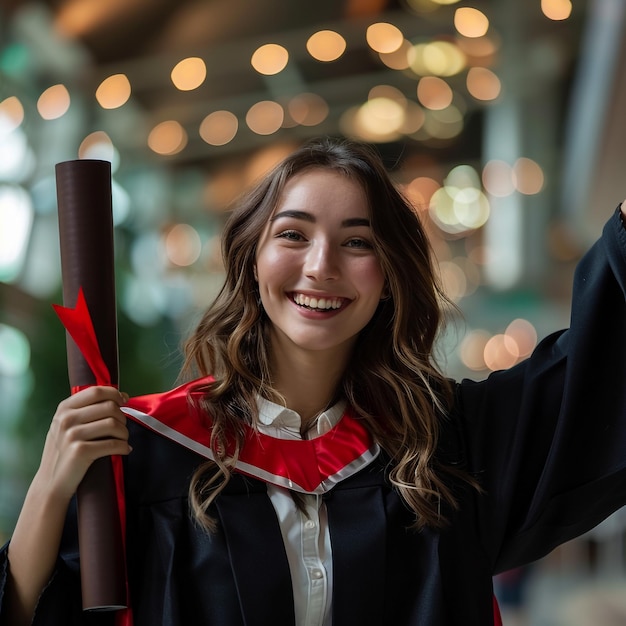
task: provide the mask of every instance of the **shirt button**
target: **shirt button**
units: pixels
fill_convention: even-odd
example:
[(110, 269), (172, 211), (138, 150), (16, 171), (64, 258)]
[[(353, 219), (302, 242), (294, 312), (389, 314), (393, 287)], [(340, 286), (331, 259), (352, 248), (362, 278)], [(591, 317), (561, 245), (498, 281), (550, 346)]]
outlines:
[(304, 525), (305, 528), (308, 529), (312, 529), (316, 526), (315, 522), (311, 520), (307, 520)]
[(311, 573), (313, 578), (317, 580), (321, 579), (323, 576), (323, 572), (319, 569), (315, 568), (317, 569), (313, 569)]

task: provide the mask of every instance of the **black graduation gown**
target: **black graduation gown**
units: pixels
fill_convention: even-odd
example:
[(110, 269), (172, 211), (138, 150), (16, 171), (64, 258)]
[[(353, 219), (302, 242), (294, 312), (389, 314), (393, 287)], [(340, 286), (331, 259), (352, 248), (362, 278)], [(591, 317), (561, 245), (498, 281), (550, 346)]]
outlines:
[[(542, 341), (529, 359), (509, 370), (495, 373), (483, 382), (462, 381), (456, 385), (456, 402), (444, 423), (439, 454), (443, 460), (465, 468), (481, 482), (481, 493), (459, 481), (452, 484), (460, 505), (458, 511), (442, 510), (451, 523), (441, 531), (411, 529), (412, 516), (386, 480), (383, 457), (336, 487), (325, 496), (333, 554), (333, 626), (393, 624), (397, 626), (484, 626), (492, 623), (492, 575), (544, 556), (557, 545), (584, 533), (626, 502), (626, 242), (626, 234), (616, 213), (608, 222), (601, 238), (581, 261), (576, 271), (571, 327)], [(133, 452), (127, 460), (128, 540), (129, 579), (136, 626), (256, 626), (293, 624), (293, 604), (289, 571), (278, 523), (264, 483), (237, 474), (213, 507), (219, 530), (208, 536), (189, 517), (187, 499), (189, 476), (201, 460), (196, 454), (136, 424), (130, 424)], [(111, 623), (110, 615), (88, 615), (81, 613), (75, 530), (71, 511), (57, 570), (41, 598), (34, 623), (40, 625)], [(0, 553), (0, 594), (5, 585), (6, 549)]]

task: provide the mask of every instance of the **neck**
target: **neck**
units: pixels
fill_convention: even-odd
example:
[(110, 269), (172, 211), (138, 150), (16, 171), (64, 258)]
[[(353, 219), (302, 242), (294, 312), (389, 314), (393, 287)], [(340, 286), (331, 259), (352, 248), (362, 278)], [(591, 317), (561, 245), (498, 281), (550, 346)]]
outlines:
[(302, 353), (291, 350), (286, 354), (274, 351), (272, 372), (273, 376), (273, 386), (285, 399), (287, 407), (297, 412), (302, 417), (302, 432), (306, 431), (319, 414), (331, 406), (335, 397), (347, 363), (347, 357), (339, 360), (336, 353), (328, 354), (321, 352), (306, 352)]

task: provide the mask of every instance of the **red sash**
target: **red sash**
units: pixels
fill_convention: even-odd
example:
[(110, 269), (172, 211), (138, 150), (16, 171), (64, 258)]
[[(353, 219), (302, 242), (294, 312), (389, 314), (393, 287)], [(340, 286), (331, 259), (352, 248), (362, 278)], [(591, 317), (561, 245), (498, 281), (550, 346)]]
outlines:
[[(351, 409), (347, 409), (337, 424), (325, 434), (309, 440), (283, 439), (264, 434), (245, 424), (245, 440), (235, 467), (236, 471), (279, 486), (306, 493), (323, 493), (328, 491), (337, 483), (358, 471), (375, 459), (379, 450), (368, 431)], [(129, 417), (165, 437), (209, 459), (214, 458), (210, 445), (210, 423), (192, 404), (202, 393), (201, 388), (213, 379), (208, 377), (187, 383), (167, 392), (132, 398), (123, 409)]]

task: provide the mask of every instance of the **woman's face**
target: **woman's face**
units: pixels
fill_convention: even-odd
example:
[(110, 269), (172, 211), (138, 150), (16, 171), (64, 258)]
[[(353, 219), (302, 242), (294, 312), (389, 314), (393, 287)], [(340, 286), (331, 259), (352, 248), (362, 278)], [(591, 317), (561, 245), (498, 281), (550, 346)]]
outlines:
[(274, 355), (284, 351), (335, 351), (338, 358), (346, 358), (359, 332), (371, 319), (380, 301), (385, 281), (384, 275), (374, 249), (367, 202), (364, 191), (358, 183), (334, 171), (321, 169), (312, 169), (297, 175), (288, 181), (275, 209), (259, 240), (255, 271), (263, 307), (271, 322), (271, 341)]

